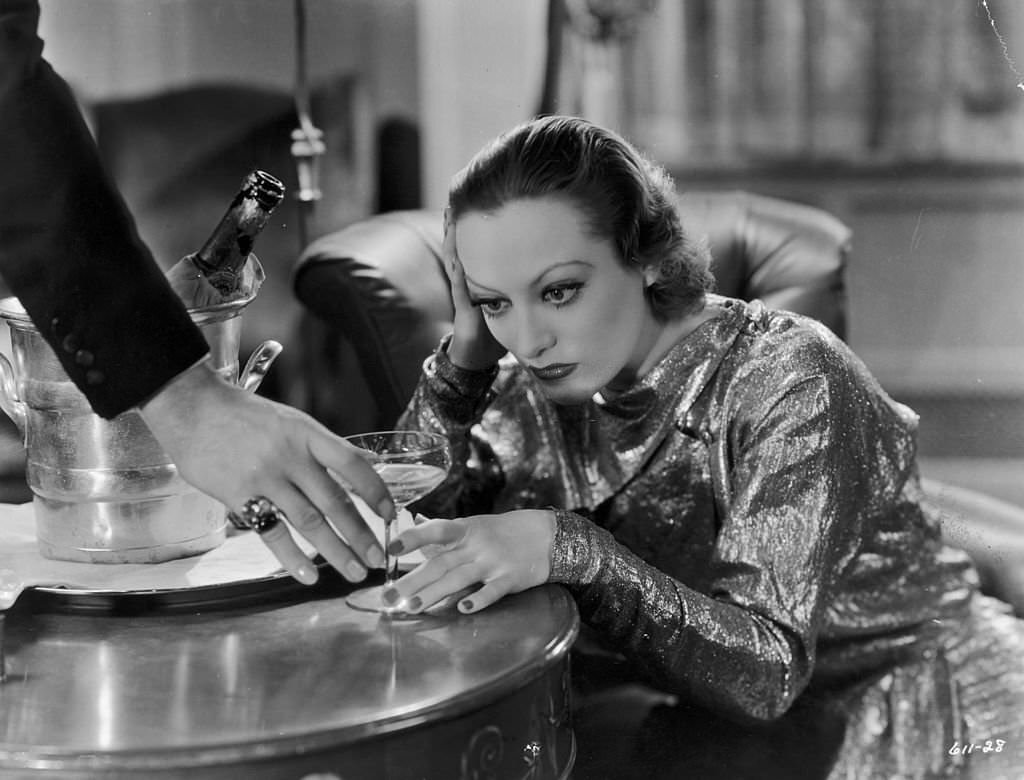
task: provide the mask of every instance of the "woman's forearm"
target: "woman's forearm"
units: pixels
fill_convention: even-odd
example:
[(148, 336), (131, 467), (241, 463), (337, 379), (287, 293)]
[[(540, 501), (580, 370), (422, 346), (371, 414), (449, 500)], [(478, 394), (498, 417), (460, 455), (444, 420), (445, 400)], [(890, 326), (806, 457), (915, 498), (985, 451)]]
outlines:
[(413, 506), (417, 511), (436, 517), (451, 517), (490, 511), (495, 494), (503, 483), (503, 477), (496, 463), (471, 437), (471, 429), (480, 419), (486, 406), (497, 370), (471, 371), (455, 367), (448, 358), (443, 343), (437, 353), (426, 361), (423, 374), (406, 409), (396, 424), (399, 428), (434, 431), (445, 435), (451, 448), (452, 467), (446, 480), (427, 497)]
[(615, 541), (611, 534), (578, 515), (562, 511), (557, 513), (556, 535), (553, 547), (550, 580), (567, 585), (577, 601), (581, 618), (658, 686), (671, 693), (681, 694), (717, 711), (742, 719), (771, 720), (782, 715), (802, 690), (810, 673), (810, 660), (804, 644), (796, 636), (770, 620), (737, 605), (700, 594), (648, 564)]

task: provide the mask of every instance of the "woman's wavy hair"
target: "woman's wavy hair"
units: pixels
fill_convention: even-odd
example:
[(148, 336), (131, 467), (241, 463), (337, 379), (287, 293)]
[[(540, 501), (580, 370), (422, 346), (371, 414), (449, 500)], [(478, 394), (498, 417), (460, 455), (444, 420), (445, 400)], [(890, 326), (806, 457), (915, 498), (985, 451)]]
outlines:
[(583, 212), (590, 234), (609, 240), (618, 250), (623, 263), (657, 271), (655, 280), (645, 293), (654, 315), (662, 322), (702, 310), (706, 293), (714, 288), (714, 278), (710, 270), (710, 255), (704, 242), (695, 240), (684, 231), (677, 207), (675, 185), (666, 171), (643, 156), (634, 146), (613, 132), (576, 117), (548, 116), (521, 124), (490, 142), (453, 178), (448, 195), (453, 220), (469, 212), (494, 213), (511, 201), (549, 196), (564, 198)]

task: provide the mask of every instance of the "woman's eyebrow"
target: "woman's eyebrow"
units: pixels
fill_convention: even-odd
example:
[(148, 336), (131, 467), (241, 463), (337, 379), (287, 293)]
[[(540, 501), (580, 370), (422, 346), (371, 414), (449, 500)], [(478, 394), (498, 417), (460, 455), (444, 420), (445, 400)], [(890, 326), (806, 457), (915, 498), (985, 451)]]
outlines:
[(531, 283), (532, 287), (538, 286), (548, 275), (567, 266), (580, 265), (592, 268), (593, 264), (584, 260), (568, 260), (553, 264), (536, 276)]
[[(567, 266), (581, 265), (588, 267), (592, 267), (592, 263), (582, 260), (569, 260), (555, 263), (540, 272), (530, 283), (530, 287), (536, 287), (550, 274)], [(498, 295), (504, 295), (500, 291), (483, 285), (476, 281), (467, 273), (463, 270), (463, 274), (466, 280), (481, 291), (492, 293)]]

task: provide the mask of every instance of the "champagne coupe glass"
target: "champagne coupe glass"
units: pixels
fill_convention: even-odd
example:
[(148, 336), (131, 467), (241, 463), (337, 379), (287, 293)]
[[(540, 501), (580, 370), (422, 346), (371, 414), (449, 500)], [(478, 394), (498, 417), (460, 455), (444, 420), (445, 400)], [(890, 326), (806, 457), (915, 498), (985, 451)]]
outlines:
[[(368, 457), (374, 469), (389, 489), (396, 511), (396, 517), (408, 504), (427, 495), (445, 479), (451, 466), (451, 455), (447, 439), (440, 434), (401, 430), (373, 432), (349, 436), (345, 440), (369, 453)], [(390, 542), (395, 521), (385, 523), (384, 541), (385, 555), (385, 585), (356, 591), (347, 598), (347, 603), (354, 608), (393, 615), (402, 613), (401, 605), (384, 605), (382, 594), (397, 578), (398, 559), (387, 551)]]

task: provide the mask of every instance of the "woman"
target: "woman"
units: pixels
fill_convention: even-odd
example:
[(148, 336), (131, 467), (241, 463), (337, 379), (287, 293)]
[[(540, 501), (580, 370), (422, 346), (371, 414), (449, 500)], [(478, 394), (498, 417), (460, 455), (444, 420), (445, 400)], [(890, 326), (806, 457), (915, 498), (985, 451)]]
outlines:
[[(395, 539), (394, 551), (422, 549), (428, 559), (386, 595), (416, 611), (469, 587), (458, 608), (472, 613), (511, 593), (548, 581), (566, 584), (591, 635), (651, 688), (674, 697), (650, 713), (629, 760), (645, 774), (739, 777), (1018, 776), (1024, 765), (1024, 626), (1000, 603), (981, 596), (966, 555), (941, 545), (937, 520), (923, 503), (915, 457), (916, 415), (887, 396), (855, 355), (825, 327), (807, 318), (713, 295), (708, 255), (680, 225), (671, 181), (621, 138), (579, 119), (551, 116), (516, 128), (483, 149), (452, 183), (444, 243), (456, 312), (453, 333), (425, 365), (424, 376), (400, 425), (442, 431), (451, 439), (456, 466), (448, 481), (419, 507), (434, 517)], [(708, 761), (695, 769), (699, 745)], [(592, 749), (582, 729), (581, 754)]]

